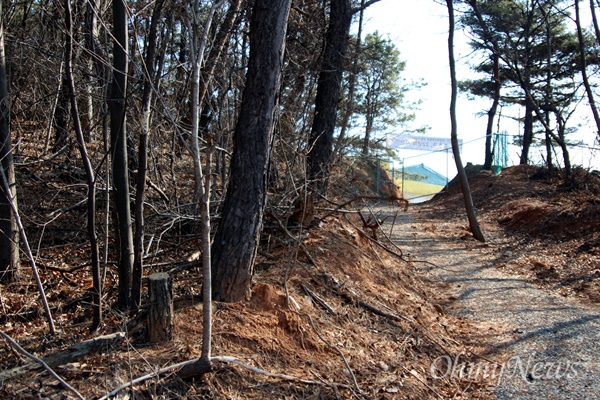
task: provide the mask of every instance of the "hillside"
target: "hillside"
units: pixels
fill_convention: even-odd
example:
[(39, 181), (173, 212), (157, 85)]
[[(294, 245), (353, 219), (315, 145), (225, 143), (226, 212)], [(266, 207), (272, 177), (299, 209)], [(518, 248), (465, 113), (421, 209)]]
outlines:
[[(484, 227), (488, 225), (492, 230), (497, 227), (514, 240), (503, 252), (502, 268), (528, 276), (538, 284), (556, 290), (567, 295), (576, 295), (593, 302), (600, 302), (600, 296), (600, 179), (597, 174), (590, 173), (582, 169), (575, 169), (572, 178), (566, 181), (560, 179), (557, 172), (549, 173), (546, 169), (533, 166), (515, 166), (504, 170), (497, 176), (473, 170), (470, 175), (470, 185), (480, 221)], [(451, 183), (449, 190), (436, 196), (430, 203), (435, 211), (428, 215), (432, 218), (455, 218), (464, 213), (464, 204), (459, 186)]]
[[(242, 303), (214, 305), (213, 356), (232, 356), (248, 365), (279, 376), (268, 376), (232, 363), (216, 363), (215, 370), (197, 381), (180, 380), (173, 371), (142, 382), (120, 394), (137, 398), (237, 399), (294, 398), (375, 398), (379, 399), (448, 397), (487, 398), (485, 381), (474, 384), (431, 378), (429, 368), (439, 357), (485, 350), (468, 339), (477, 329), (458, 317), (448, 315), (432, 300), (432, 292), (414, 273), (412, 261), (380, 231), (375, 241), (372, 230), (364, 227), (355, 210), (359, 208), (369, 215), (369, 206), (380, 218), (385, 212), (388, 223), (405, 216), (395, 204), (358, 203), (334, 213), (309, 230), (284, 230), (273, 220), (267, 220), (255, 270), (252, 299)], [(48, 361), (54, 370), (86, 398), (98, 398), (130, 380), (201, 355), (202, 275), (185, 260), (196, 260), (201, 242), (192, 235), (182, 236), (179, 230), (170, 230), (155, 239), (161, 241), (161, 251), (149, 253), (146, 273), (172, 271), (176, 314), (173, 341), (154, 345), (145, 341), (144, 312), (133, 318), (107, 308), (101, 332), (89, 334), (91, 320), (90, 301), (89, 247), (82, 224), (86, 211), (80, 202), (86, 195), (73, 172), (50, 171), (30, 167), (18, 169), (19, 195), (32, 243), (37, 243), (37, 262), (58, 332), (50, 336), (33, 281), (26, 263), (21, 281), (2, 286), (0, 328), (29, 352)], [(0, 347), (0, 396), (4, 398), (64, 398), (69, 396), (60, 383), (6, 343)], [(57, 354), (78, 354), (71, 347), (87, 340), (116, 332), (120, 336), (91, 354), (71, 357), (66, 363), (56, 362)], [(105, 304), (113, 304), (116, 296), (116, 272), (111, 261), (107, 273)], [(170, 216), (149, 210), (149, 221), (159, 228), (161, 219), (167, 227)], [(320, 211), (322, 217), (331, 212)]]
[[(414, 233), (403, 231), (412, 214), (434, 226), (435, 221), (462, 221), (464, 213), (459, 188), (452, 187), (424, 205), (412, 205), (407, 215), (393, 203), (355, 203), (338, 212), (319, 211), (324, 220), (309, 230), (285, 230), (272, 221), (267, 223), (255, 271), (253, 295), (249, 301), (233, 304), (217, 303), (214, 308), (213, 356), (232, 356), (250, 366), (278, 375), (268, 376), (231, 363), (216, 363), (214, 371), (195, 381), (181, 380), (172, 372), (145, 381), (124, 392), (139, 398), (259, 398), (453, 398), (492, 398), (490, 381), (434, 379), (429, 368), (441, 357), (494, 357), (493, 343), (479, 340), (480, 326), (454, 312), (449, 313), (437, 287), (424, 281), (415, 263), (428, 263), (427, 259), (416, 259), (411, 254), (410, 239)], [(599, 178), (580, 169), (568, 184), (537, 167), (512, 167), (496, 177), (484, 172), (472, 174), (471, 185), (484, 231), (501, 231), (506, 239), (496, 253), (500, 270), (520, 275), (546, 288), (593, 302), (598, 302)], [(123, 331), (123, 335), (109, 347), (53, 368), (86, 398), (97, 398), (136, 377), (199, 356), (201, 343), (201, 273), (196, 269), (178, 268), (194, 257), (200, 243), (194, 237), (170, 246), (163, 255), (152, 258), (147, 273), (173, 270), (176, 317), (174, 340), (163, 344), (145, 343), (143, 314), (133, 319), (110, 310), (100, 335)], [(25, 281), (1, 287), (2, 313), (0, 328), (29, 352), (48, 359), (58, 351), (99, 335), (87, 333), (91, 316), (87, 289), (90, 279), (86, 266), (87, 251), (84, 238), (73, 246), (74, 228), (67, 229), (72, 218), (64, 220), (64, 228), (51, 231), (55, 240), (38, 251), (42, 277), (59, 332), (49, 337), (34, 285)], [(0, 393), (7, 398), (65, 398), (66, 392), (55, 380), (5, 344), (0, 350), (2, 364)], [(68, 187), (71, 183), (31, 179), (21, 188), (28, 215), (41, 215), (45, 203), (42, 188)], [(373, 231), (356, 215), (357, 210), (386, 220), (384, 228)], [(115, 295), (113, 273), (109, 269), (108, 300)], [(85, 211), (75, 207), (61, 212), (78, 216)], [(469, 239), (464, 228), (450, 234)], [(407, 239), (391, 243), (389, 236)], [(30, 231), (41, 233), (30, 222)]]

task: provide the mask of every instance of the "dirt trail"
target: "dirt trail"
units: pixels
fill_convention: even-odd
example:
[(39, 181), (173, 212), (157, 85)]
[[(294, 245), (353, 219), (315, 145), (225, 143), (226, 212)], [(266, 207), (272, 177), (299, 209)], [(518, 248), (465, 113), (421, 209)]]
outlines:
[(396, 220), (393, 236), (394, 241), (411, 256), (417, 269), (436, 289), (438, 303), (446, 313), (456, 313), (480, 326), (480, 336), (472, 338), (473, 342), (489, 344), (491, 351), (478, 358), (477, 365), (454, 355), (443, 358), (429, 371), (434, 378), (462, 379), (478, 380), (486, 372), (498, 378), (494, 391), (498, 399), (600, 399), (600, 307), (573, 298), (569, 298), (534, 285), (529, 278), (504, 270), (502, 260), (511, 257), (511, 239), (487, 226), (488, 244), (482, 244), (469, 238), (464, 229), (465, 222), (426, 219), (421, 216), (428, 206), (421, 206)]

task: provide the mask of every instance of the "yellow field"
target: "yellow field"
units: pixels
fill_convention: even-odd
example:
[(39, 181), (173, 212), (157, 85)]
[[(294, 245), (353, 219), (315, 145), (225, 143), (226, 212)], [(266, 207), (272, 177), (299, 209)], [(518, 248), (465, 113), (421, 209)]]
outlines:
[[(443, 186), (408, 180), (404, 180), (404, 197), (409, 199), (413, 197), (429, 195), (433, 195), (437, 193), (443, 189)], [(402, 186), (402, 180), (396, 180), (398, 187)]]

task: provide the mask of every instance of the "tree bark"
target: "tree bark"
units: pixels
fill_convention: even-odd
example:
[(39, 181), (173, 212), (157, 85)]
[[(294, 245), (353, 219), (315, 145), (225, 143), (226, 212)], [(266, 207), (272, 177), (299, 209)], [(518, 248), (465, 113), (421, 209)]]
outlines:
[(167, 273), (156, 273), (148, 276), (148, 293), (149, 297), (147, 325), (147, 337), (149, 342), (153, 343), (171, 340), (173, 336), (173, 312), (172, 277)]
[(111, 118), (110, 125), (113, 163), (114, 201), (119, 256), (118, 267), (119, 285), (117, 307), (124, 310), (130, 308), (133, 258), (133, 239), (131, 219), (128, 168), (128, 160), (126, 134), (126, 99), (128, 64), (128, 47), (127, 14), (124, 0), (113, 0), (113, 30), (114, 44), (113, 51), (114, 63), (113, 78), (111, 87), (110, 110)]
[(16, 206), (17, 197), (13, 159), (12, 143), (10, 125), (10, 104), (8, 94), (8, 82), (6, 68), (4, 41), (4, 27), (2, 21), (2, 4), (0, 4), (0, 154), (1, 166), (8, 181), (10, 192), (6, 192), (4, 186), (0, 186), (0, 282), (14, 281), (18, 276), (20, 260), (19, 255), (19, 233), (14, 214), (10, 202), (11, 197)]
[(333, 153), (333, 157), (340, 157), (350, 119), (354, 111), (354, 101), (356, 86), (356, 77), (358, 73), (358, 69), (359, 57), (362, 50), (362, 34), (364, 14), (364, 10), (365, 0), (361, 0), (361, 9), (359, 15), (359, 20), (354, 58), (348, 84), (348, 103), (342, 119), (339, 136), (338, 136)]
[(313, 123), (309, 140), (308, 167), (308, 177), (312, 190), (322, 193), (326, 192), (328, 184), (334, 134), (337, 117), (337, 113), (346, 54), (349, 40), (349, 32), (352, 20), (353, 12), (350, 0), (331, 0), (328, 29), (327, 29), (323, 59), (318, 81)]
[(494, 81), (495, 85), (492, 105), (488, 113), (488, 119), (486, 129), (485, 152), (485, 157), (483, 169), (486, 170), (491, 170), (494, 156), (492, 141), (493, 130), (493, 126), (500, 100), (501, 83), (499, 73), (499, 55), (494, 52)]
[(457, 128), (456, 107), (457, 89), (456, 68), (454, 54), (454, 34), (455, 26), (453, 0), (446, 0), (449, 16), (449, 32), (448, 41), (449, 59), (451, 78), (451, 102), (450, 106), (451, 126), (451, 143), (463, 195), (471, 231), (475, 239), (485, 243), (485, 239), (479, 225), (477, 220), (467, 176), (462, 164), (457, 134)]
[[(531, 56), (531, 35), (530, 31), (532, 22), (532, 11), (528, 15), (527, 25), (525, 26), (526, 32), (524, 33), (525, 47), (525, 51), (524, 55), (525, 59), (525, 64), (523, 72), (519, 75), (523, 78), (519, 80), (525, 92), (525, 111), (523, 133), (522, 149), (520, 159), (520, 165), (526, 165), (529, 161), (529, 153), (534, 137), (534, 132), (533, 128), (534, 124), (534, 109), (533, 98), (530, 96), (532, 87), (531, 78), (532, 65)], [(514, 68), (517, 68), (516, 63)]]
[(260, 235), (266, 195), (266, 176), (270, 159), (276, 98), (279, 90), (288, 17), (291, 0), (257, 0), (254, 6), (250, 27), (250, 54), (245, 86), (240, 111), (233, 138), (234, 149), (230, 167), (231, 172), (222, 214), (222, 218), (217, 230), (212, 248), (213, 298), (218, 301), (234, 302), (243, 300), (249, 296), (254, 263)]

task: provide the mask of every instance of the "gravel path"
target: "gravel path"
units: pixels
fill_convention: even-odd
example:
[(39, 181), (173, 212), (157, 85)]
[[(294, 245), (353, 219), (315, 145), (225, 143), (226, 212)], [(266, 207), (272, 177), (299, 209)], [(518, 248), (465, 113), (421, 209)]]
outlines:
[(498, 399), (600, 399), (600, 307), (544, 290), (532, 283), (525, 277), (512, 274), (502, 269), (502, 260), (511, 256), (509, 239), (498, 232), (485, 231), (489, 243), (483, 244), (464, 237), (464, 222), (432, 220), (423, 220), (417, 211), (396, 219), (393, 240), (416, 260), (423, 260), (434, 264), (419, 262), (415, 264), (425, 279), (438, 289), (439, 302), (446, 313), (458, 313), (481, 327), (479, 341), (490, 345), (496, 350), (488, 357), (500, 363), (496, 364), (484, 360), (476, 364), (447, 356), (429, 371), (433, 376), (454, 379), (467, 378), (476, 379), (486, 372), (497, 378), (495, 392)]

